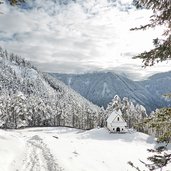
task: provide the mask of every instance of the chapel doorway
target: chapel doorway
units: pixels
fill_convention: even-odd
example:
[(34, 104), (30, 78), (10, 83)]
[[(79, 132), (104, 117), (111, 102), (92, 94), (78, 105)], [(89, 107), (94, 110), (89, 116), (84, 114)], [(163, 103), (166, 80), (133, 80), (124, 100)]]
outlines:
[(120, 128), (118, 126), (116, 129), (116, 132), (120, 132)]

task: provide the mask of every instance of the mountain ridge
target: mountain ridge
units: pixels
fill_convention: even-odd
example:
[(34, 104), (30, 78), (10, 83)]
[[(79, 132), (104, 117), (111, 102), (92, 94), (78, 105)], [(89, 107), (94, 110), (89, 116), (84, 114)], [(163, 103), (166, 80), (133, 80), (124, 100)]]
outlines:
[[(131, 99), (135, 102), (140, 104), (146, 107), (148, 112), (164, 106), (168, 106), (168, 104), (166, 100), (161, 97), (161, 93), (159, 94), (151, 90), (153, 89), (148, 89), (148, 85), (149, 83), (152, 88), (151, 78), (157, 77), (155, 76), (149, 77), (149, 80), (141, 81), (134, 81), (128, 78), (122, 74), (117, 74), (113, 72), (105, 71), (107, 72), (97, 72), (81, 74), (68, 74), (54, 73), (50, 73), (52, 76), (56, 77), (62, 81), (67, 85), (68, 85), (83, 96), (94, 103), (100, 106), (104, 106), (106, 107), (107, 105), (116, 94), (120, 96), (121, 98), (126, 97), (130, 98)], [(161, 88), (158, 86), (156, 91)], [(168, 72), (169, 75), (171, 72)]]

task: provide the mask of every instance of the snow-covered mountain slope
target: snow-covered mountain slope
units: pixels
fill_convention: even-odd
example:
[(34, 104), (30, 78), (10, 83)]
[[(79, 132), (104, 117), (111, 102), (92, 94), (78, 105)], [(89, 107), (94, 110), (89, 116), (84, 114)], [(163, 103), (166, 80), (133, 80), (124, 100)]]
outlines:
[(126, 97), (127, 97), (140, 104), (146, 107), (147, 111), (150, 111), (162, 106), (164, 104), (161, 99), (157, 98), (156, 94), (151, 94), (146, 88), (138, 83), (131, 80), (121, 75), (109, 72), (96, 72), (98, 73), (79, 74), (81, 75), (73, 74), (50, 74), (53, 76), (64, 82), (67, 86), (68, 85), (83, 96), (95, 104), (106, 107), (107, 105), (117, 93), (121, 98)]
[(87, 118), (91, 119), (97, 116), (99, 108), (88, 101), (73, 90), (69, 88), (63, 83), (60, 81), (55, 79), (47, 74), (43, 74), (28, 62), (21, 58), (12, 54), (8, 54), (6, 50), (0, 49), (0, 126), (5, 127), (12, 127), (17, 128), (21, 126), (50, 126), (55, 125), (57, 126), (62, 125), (86, 129), (94, 127), (95, 120), (91, 120), (91, 125), (87, 119)]
[[(127, 164), (128, 160), (132, 162), (141, 169), (145, 171), (145, 167), (139, 160), (146, 162), (147, 157), (151, 155), (147, 150), (153, 148), (156, 144), (153, 138), (145, 134), (141, 133), (135, 132), (124, 134), (111, 134), (105, 129), (95, 129), (88, 131), (81, 131), (76, 129), (66, 128), (58, 127), (60, 128), (52, 128), (33, 128), (21, 130), (13, 131), (4, 131), (0, 130), (0, 170), (7, 171), (30, 171), (28, 170), (37, 171), (59, 171), (63, 170), (68, 171), (114, 171), (112, 170), (121, 171), (133, 171), (133, 168)], [(163, 168), (163, 171), (167, 170), (171, 167), (169, 164), (168, 167)], [(18, 144), (20, 144), (20, 148), (18, 148)]]
[[(159, 98), (164, 100), (163, 94), (164, 95), (165, 95), (169, 93), (171, 93), (171, 71), (169, 72), (167, 72), (156, 74), (148, 78), (147, 80), (139, 82), (139, 83), (147, 89), (148, 89), (149, 92), (154, 95), (158, 96)], [(169, 99), (166, 99), (166, 104), (169, 104)], [(168, 103), (167, 102), (168, 100)]]

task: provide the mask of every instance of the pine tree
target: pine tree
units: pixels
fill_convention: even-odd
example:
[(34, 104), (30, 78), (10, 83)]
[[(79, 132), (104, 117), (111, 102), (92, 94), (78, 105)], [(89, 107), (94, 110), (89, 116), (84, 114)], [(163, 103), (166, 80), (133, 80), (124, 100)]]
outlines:
[(159, 142), (164, 142), (168, 143), (171, 142), (171, 108), (164, 108), (156, 110), (156, 112), (150, 117), (144, 121), (144, 124), (148, 125), (148, 127), (153, 129), (155, 132), (156, 137), (157, 137)]
[[(144, 120), (142, 124), (144, 126), (142, 127), (147, 127), (148, 129), (152, 129), (157, 138), (157, 142), (160, 143), (164, 143), (165, 145), (160, 146), (154, 149), (149, 149), (147, 150), (151, 153), (153, 153), (153, 155), (147, 158), (150, 162), (151, 163), (146, 163), (142, 161), (141, 162), (151, 171), (164, 168), (167, 164), (171, 163), (171, 153), (168, 153), (167, 151), (167, 147), (168, 145), (171, 141), (171, 108), (164, 108), (156, 110), (150, 117), (149, 117)], [(140, 171), (140, 168), (136, 167), (133, 163), (129, 161), (128, 164), (130, 165), (137, 170)]]
[[(163, 34), (166, 37), (163, 40), (158, 38), (154, 39), (153, 42), (155, 48), (147, 52), (141, 53), (141, 54), (134, 57), (135, 58), (139, 58), (143, 59), (144, 65), (147, 66), (151, 66), (153, 65), (157, 62), (161, 62), (166, 60), (171, 59), (171, 4), (170, 0), (134, 0), (134, 4), (139, 8), (144, 8), (151, 9), (153, 10), (153, 14), (149, 23), (143, 26), (138, 27), (140, 28), (134, 28), (130, 30), (145, 30), (149, 28), (154, 28), (157, 26), (164, 26), (165, 30)], [(166, 142), (166, 146), (170, 141), (171, 133), (171, 109), (169, 108), (165, 108), (158, 110), (154, 113), (152, 117), (145, 120), (145, 124), (153, 130), (158, 138), (159, 143), (160, 142)], [(157, 168), (161, 168), (161, 169), (165, 166), (170, 162), (171, 162), (171, 154), (167, 154), (166, 151), (166, 147), (161, 147), (163, 153), (154, 155), (153, 156), (148, 158), (152, 163), (151, 165), (144, 163), (146, 167), (150, 170), (154, 170)], [(153, 149), (149, 151), (151, 152), (160, 153), (160, 150), (156, 149)], [(129, 164), (133, 167), (138, 170), (140, 170), (140, 169), (136, 167), (130, 162)]]
[(99, 128), (100, 127), (104, 127), (106, 124), (106, 118), (105, 111), (104, 107), (101, 107), (99, 112), (98, 115), (97, 121), (98, 123)]
[(15, 124), (14, 125), (14, 128), (18, 128), (21, 127), (26, 126), (26, 116), (25, 114), (27, 113), (27, 109), (25, 103), (26, 98), (25, 97), (23, 94), (24, 93), (19, 92), (18, 93), (13, 95), (11, 99), (11, 101), (9, 113), (11, 113), (11, 119), (12, 117), (11, 123)]
[[(163, 34), (166, 38), (162, 40), (157, 38), (153, 40), (153, 41), (155, 48), (147, 52), (141, 53), (141, 54), (134, 57), (135, 58), (142, 58), (145, 66), (149, 66), (153, 65), (157, 62), (163, 61), (169, 59), (171, 59), (171, 4), (170, 0), (134, 0), (134, 4), (139, 8), (144, 8), (151, 9), (153, 10), (153, 14), (149, 23), (143, 26), (138, 27), (140, 28), (134, 28), (130, 30), (145, 30), (148, 28), (153, 28), (159, 25), (164, 26), (165, 30)], [(171, 109), (169, 108), (164, 108), (159, 110), (153, 115), (153, 116), (145, 121), (151, 129), (155, 130), (155, 133), (158, 138), (158, 141), (164, 141), (168, 143), (170, 141), (171, 131), (170, 123), (171, 121)], [(151, 158), (155, 161), (154, 164), (156, 168), (159, 163), (160, 165), (160, 160), (154, 159), (153, 157)], [(171, 155), (169, 155), (169, 160), (171, 160)]]
[(165, 27), (165, 30), (163, 34), (165, 37), (165, 39), (161, 39), (157, 38), (153, 40), (153, 45), (154, 43), (155, 48), (147, 52), (144, 52), (134, 57), (135, 58), (139, 58), (143, 59), (144, 66), (150, 66), (155, 64), (155, 62), (161, 62), (171, 58), (171, 4), (170, 0), (134, 0), (134, 4), (138, 7), (136, 8), (143, 8), (152, 9), (153, 11), (153, 15), (149, 18), (151, 18), (149, 23), (145, 25), (138, 27), (130, 29), (133, 30), (145, 30), (149, 28), (153, 28), (159, 25)]

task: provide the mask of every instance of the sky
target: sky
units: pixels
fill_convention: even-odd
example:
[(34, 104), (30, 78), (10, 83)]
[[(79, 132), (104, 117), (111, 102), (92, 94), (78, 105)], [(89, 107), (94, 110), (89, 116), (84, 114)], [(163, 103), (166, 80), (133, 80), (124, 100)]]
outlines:
[(153, 48), (152, 40), (157, 37), (161, 37), (163, 28), (150, 29), (146, 31), (130, 31), (130, 28), (139, 26), (147, 23), (152, 12), (148, 10), (137, 10), (131, 4), (131, 0), (55, 0), (38, 0), (28, 1), (27, 5), (22, 5), (22, 8), (12, 7), (5, 3), (0, 6), (1, 15), (0, 16), (0, 46), (1, 46), (9, 51), (17, 54), (28, 60), (33, 62), (41, 71), (48, 72), (73, 73), (80, 73), (109, 70), (121, 73), (125, 73), (131, 78), (135, 80), (143, 79), (155, 73), (169, 71), (170, 60), (162, 63), (158, 64), (153, 67), (142, 68), (142, 61), (139, 59), (132, 59), (132, 57), (144, 51), (147, 51)]

